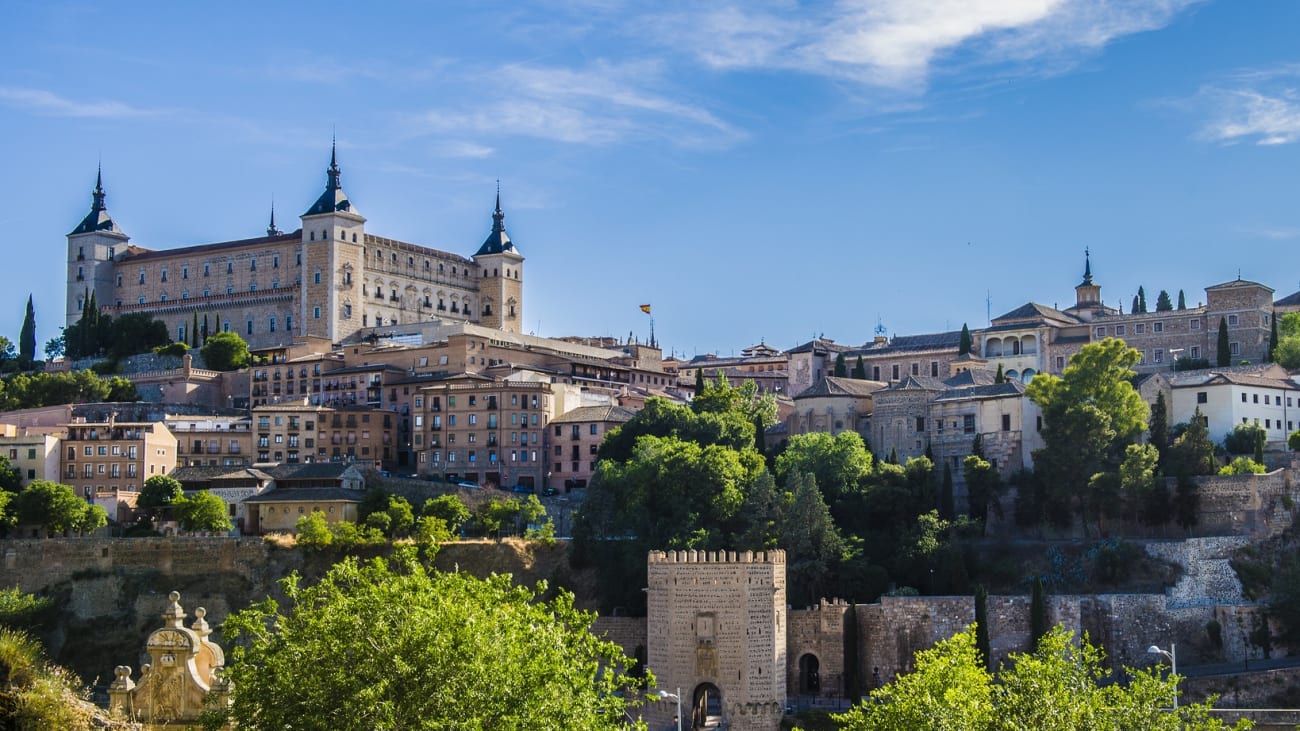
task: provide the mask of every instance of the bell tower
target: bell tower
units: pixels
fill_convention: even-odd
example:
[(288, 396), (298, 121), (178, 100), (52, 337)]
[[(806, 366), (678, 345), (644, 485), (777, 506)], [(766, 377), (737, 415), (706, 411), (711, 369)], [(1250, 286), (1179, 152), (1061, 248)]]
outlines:
[(81, 318), (83, 309), (93, 296), (95, 302), (102, 307), (116, 302), (114, 260), (125, 252), (129, 237), (121, 231), (109, 215), (105, 206), (106, 195), (102, 185), (102, 169), (97, 172), (96, 184), (92, 196), (92, 208), (74, 230), (67, 235), (68, 257), (68, 276), (65, 326), (72, 326)]
[(332, 144), (331, 159), (327, 172), (327, 185), (320, 197), (301, 217), (303, 262), (301, 274), (302, 298), (301, 326), (295, 328), (295, 334), (326, 338), (335, 343), (359, 327), (360, 311), (360, 287), (365, 241), (364, 218), (357, 212), (341, 187), (341, 171), (337, 163), (336, 144)]
[(473, 258), (478, 267), (480, 294), (480, 309), (477, 320), (483, 326), (515, 333), (520, 332), (523, 319), (522, 282), (523, 278), (522, 266), (524, 259), (504, 229), (504, 214), (501, 207), (499, 184), (498, 188), (491, 232)]

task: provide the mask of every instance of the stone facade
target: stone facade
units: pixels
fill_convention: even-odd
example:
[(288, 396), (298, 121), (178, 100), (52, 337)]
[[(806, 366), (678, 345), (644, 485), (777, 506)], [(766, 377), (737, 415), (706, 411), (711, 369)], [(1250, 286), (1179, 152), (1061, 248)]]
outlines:
[(325, 192), (301, 218), (301, 229), (287, 234), (275, 228), (274, 215), (265, 237), (154, 251), (134, 246), (108, 215), (103, 187), (97, 182), (90, 214), (68, 237), (67, 326), (76, 323), (92, 293), (100, 309), (114, 316), (142, 311), (164, 321), (176, 341), (192, 341), (195, 317), (211, 331), (237, 331), (254, 348), (276, 347), (305, 335), (337, 342), (364, 327), (404, 324), (438, 318), (478, 323), (518, 333), (522, 320), (523, 258), (505, 236), (499, 195), (492, 235), (472, 258), (372, 235), (340, 187), (340, 170), (332, 158)]
[[(654, 672), (660, 688), (681, 689), (684, 712), (694, 729), (721, 722), (738, 731), (774, 731), (779, 727), (787, 694), (786, 577), (784, 552), (699, 552), (693, 551), (651, 552), (648, 558), (648, 668)], [(648, 709), (651, 718), (666, 722), (664, 704), (652, 704)]]

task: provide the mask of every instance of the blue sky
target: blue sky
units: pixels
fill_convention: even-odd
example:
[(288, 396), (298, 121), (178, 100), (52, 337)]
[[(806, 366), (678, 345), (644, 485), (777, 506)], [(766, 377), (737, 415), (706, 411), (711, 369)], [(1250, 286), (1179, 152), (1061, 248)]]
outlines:
[(429, 2), (272, 4), (9, 2), (0, 32), (0, 222), (9, 252), (0, 282), (0, 332), (16, 340), (26, 293), (34, 292), (41, 345), (63, 320), (67, 234), (87, 211), (97, 163), (102, 160), (109, 210), (135, 244), (163, 248), (260, 235), (273, 197), (281, 227), (290, 230), (323, 187), (331, 134), (337, 132), (344, 187), (374, 233), (469, 255), (489, 231), (495, 181), (500, 178), (508, 230), (526, 257), (525, 328), (543, 335), (646, 335), (649, 324), (637, 305), (652, 302), (659, 341), (677, 354), (731, 353), (761, 340), (785, 349), (819, 334), (850, 344), (869, 341), (878, 319), (892, 335), (972, 327), (1030, 300), (1067, 306), (1088, 248), (1107, 304), (1128, 306), (1136, 290), (1185, 289), (1189, 306), (1203, 299), (1203, 287), (1240, 276), (1269, 284), (1282, 296), (1300, 289), (1298, 188), (1300, 125), (1300, 4), (1290, 0), (1109, 0), (861, 0), (857, 2)]

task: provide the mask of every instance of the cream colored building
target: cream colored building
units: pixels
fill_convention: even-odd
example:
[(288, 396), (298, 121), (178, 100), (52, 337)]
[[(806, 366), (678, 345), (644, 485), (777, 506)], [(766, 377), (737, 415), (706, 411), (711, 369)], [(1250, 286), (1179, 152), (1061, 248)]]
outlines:
[(1170, 410), (1170, 423), (1190, 422), (1198, 409), (1208, 429), (1208, 438), (1217, 443), (1222, 443), (1227, 434), (1240, 424), (1251, 424), (1264, 428), (1270, 446), (1284, 449), (1289, 436), (1300, 422), (1300, 387), (1279, 365), (1260, 367), (1237, 367), (1180, 373), (1172, 375), (1172, 396)]
[(254, 452), (250, 416), (203, 416), (167, 415), (163, 422), (177, 439), (178, 463), (182, 466), (235, 466), (251, 464)]
[(41, 430), (30, 431), (7, 424), (0, 424), (0, 455), (7, 457), (11, 466), (17, 470), (24, 486), (35, 480), (60, 481), (60, 435)]
[(342, 191), (340, 169), (332, 153), (325, 190), (300, 218), (301, 228), (288, 234), (276, 229), (274, 215), (264, 237), (151, 251), (133, 244), (108, 213), (102, 179), (97, 179), (90, 212), (68, 236), (66, 325), (76, 323), (92, 293), (100, 309), (113, 316), (144, 311), (165, 322), (174, 340), (191, 341), (195, 318), (210, 331), (236, 331), (254, 348), (275, 347), (307, 335), (336, 343), (360, 329), (440, 319), (473, 323), (517, 333), (523, 320), (523, 258), (505, 232), (499, 193), (491, 233), (471, 258), (368, 233), (365, 220)]

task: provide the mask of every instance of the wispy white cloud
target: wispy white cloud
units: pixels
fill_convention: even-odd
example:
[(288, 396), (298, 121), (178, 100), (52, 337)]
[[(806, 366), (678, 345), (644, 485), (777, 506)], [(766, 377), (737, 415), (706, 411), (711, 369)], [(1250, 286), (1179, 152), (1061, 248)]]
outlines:
[(639, 136), (667, 137), (682, 145), (727, 144), (743, 137), (743, 133), (702, 106), (683, 101), (656, 87), (667, 86), (661, 64), (652, 62), (617, 64), (599, 61), (578, 69), (524, 64), (502, 67), (473, 79), (486, 92), (479, 95), (487, 100), (471, 109), (440, 108), (427, 111), (420, 120), (427, 130), (441, 133), (530, 136), (559, 142), (604, 145)]
[(437, 145), (435, 152), (442, 157), (480, 159), (490, 157), (497, 151), (492, 147), (468, 141), (448, 141)]
[(12, 87), (0, 87), (0, 102), (10, 106), (52, 116), (86, 118), (120, 118), (149, 116), (161, 113), (161, 110), (150, 110), (132, 106), (123, 102), (112, 100), (80, 101), (69, 99), (47, 90)]
[(871, 86), (915, 93), (924, 92), (934, 73), (953, 73), (972, 66), (1015, 64), (1038, 70), (1060, 70), (1120, 37), (1164, 27), (1185, 9), (1203, 0), (1032, 0), (840, 0), (821, 9), (786, 2), (713, 5), (662, 14), (639, 26), (661, 43), (684, 50), (715, 69), (787, 70), (850, 80)]
[(1268, 70), (1243, 72), (1232, 77), (1221, 85), (1212, 85), (1202, 88), (1192, 100), (1192, 105), (1205, 109), (1209, 119), (1199, 132), (1202, 139), (1228, 144), (1251, 142), (1258, 145), (1276, 145), (1294, 143), (1300, 140), (1300, 67), (1289, 66)]

